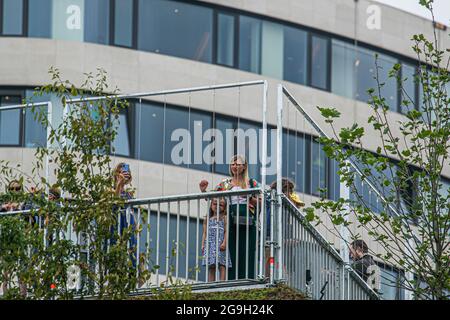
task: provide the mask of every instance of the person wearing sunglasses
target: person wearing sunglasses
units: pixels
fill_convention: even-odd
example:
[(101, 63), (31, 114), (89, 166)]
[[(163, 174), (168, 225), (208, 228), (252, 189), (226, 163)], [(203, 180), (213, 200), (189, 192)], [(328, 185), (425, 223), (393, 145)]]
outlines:
[(18, 201), (18, 197), (19, 199), (21, 193), (23, 193), (23, 185), (17, 180), (13, 180), (11, 181), (10, 181), (6, 189), (6, 194), (4, 195), (5, 201), (1, 206), (0, 208), (0, 212), (6, 212), (17, 211), (22, 210), (23, 204), (19, 202)]

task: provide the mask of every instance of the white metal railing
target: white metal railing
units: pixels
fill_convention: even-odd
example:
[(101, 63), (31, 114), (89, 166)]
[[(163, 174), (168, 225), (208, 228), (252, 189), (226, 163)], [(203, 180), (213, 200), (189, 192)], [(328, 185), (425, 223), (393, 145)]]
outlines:
[(313, 226), (309, 224), (299, 209), (286, 197), (282, 195), (282, 228), (277, 228), (282, 234), (283, 241), (280, 248), (283, 256), (281, 272), (283, 276), (281, 280), (285, 281), (288, 285), (303, 292), (307, 292), (312, 299), (337, 300), (361, 300), (378, 299), (378, 296), (341, 257), (338, 253)]
[[(112, 231), (121, 233), (123, 228), (131, 226), (134, 233), (127, 245), (128, 249), (133, 252), (133, 266), (136, 270), (137, 280), (142, 270), (153, 270), (154, 272), (147, 283), (140, 283), (135, 290), (141, 290), (173, 284), (189, 284), (208, 283), (216, 286), (224, 282), (232, 282), (236, 280), (253, 280), (260, 283), (265, 281), (264, 270), (259, 268), (266, 257), (260, 255), (263, 250), (265, 235), (260, 223), (264, 220), (262, 206), (262, 189), (249, 189), (240, 191), (213, 192), (130, 200), (126, 202), (124, 207), (117, 211), (117, 227)], [(80, 246), (78, 257), (84, 256), (85, 261), (98, 273), (97, 264), (90, 255), (90, 238), (76, 232), (70, 222), (67, 231), (51, 237), (53, 241), (68, 240)], [(80, 268), (71, 268), (69, 278), (73, 279), (69, 288), (79, 295), (84, 287)], [(15, 215), (35, 216), (37, 211), (31, 210), (9, 212), (0, 212), (0, 218)], [(218, 209), (222, 205), (221, 219), (217, 220), (208, 213), (214, 204)], [(45, 234), (44, 239), (48, 239), (48, 225), (38, 221), (38, 227)], [(144, 252), (149, 260), (144, 264), (137, 262)], [(104, 250), (108, 251), (111, 244), (109, 240), (105, 245)], [(256, 204), (253, 209), (246, 204), (252, 201)], [(44, 246), (51, 246), (53, 242), (45, 241)], [(225, 248), (219, 248), (226, 238)], [(30, 219), (30, 223), (37, 222)], [(226, 223), (219, 225), (221, 221)]]
[[(132, 225), (136, 233), (135, 238), (129, 242), (128, 249), (135, 250), (135, 259), (145, 253), (149, 259), (146, 265), (134, 263), (137, 279), (143, 270), (159, 266), (147, 283), (138, 285), (137, 291), (172, 283), (207, 284), (218, 287), (225, 286), (240, 280), (254, 280), (259, 283), (263, 283), (285, 281), (289, 286), (304, 292), (308, 292), (313, 299), (374, 299), (378, 297), (357, 274), (345, 264), (336, 251), (306, 220), (302, 214), (286, 197), (282, 196), (282, 226), (277, 226), (276, 197), (269, 195), (266, 205), (272, 207), (268, 211), (271, 216), (269, 226), (263, 227), (262, 221), (267, 221), (262, 209), (263, 203), (255, 199), (254, 215), (246, 204), (251, 202), (250, 197), (257, 197), (261, 200), (262, 189), (249, 189), (241, 191), (213, 192), (138, 199), (127, 201), (124, 208), (117, 212), (117, 233), (126, 225)], [(89, 255), (88, 245), (90, 240), (81, 234), (76, 234), (71, 223), (68, 230), (52, 238), (69, 240), (83, 248), (79, 254), (97, 270), (96, 264)], [(229, 222), (225, 227), (229, 232), (222, 234), (215, 232), (219, 228), (209, 214), (210, 206), (222, 202), (223, 216)], [(79, 294), (85, 285), (82, 281), (79, 268), (70, 268), (70, 289)], [(15, 215), (33, 215), (33, 210), (2, 212), (0, 217)], [(229, 259), (232, 267), (220, 270), (220, 265)], [(224, 251), (220, 251), (220, 243), (224, 238), (228, 236)], [(283, 254), (282, 264), (276, 259), (278, 250)], [(39, 226), (47, 234), (47, 225), (39, 222)], [(275, 241), (278, 236), (281, 231), (281, 245)], [(281, 269), (281, 273), (275, 273), (274, 267)], [(202, 241), (203, 231), (206, 241)], [(47, 241), (46, 246), (53, 245)], [(241, 224), (233, 223), (240, 220)], [(109, 249), (110, 242), (105, 249)], [(240, 219), (238, 213), (242, 214)]]

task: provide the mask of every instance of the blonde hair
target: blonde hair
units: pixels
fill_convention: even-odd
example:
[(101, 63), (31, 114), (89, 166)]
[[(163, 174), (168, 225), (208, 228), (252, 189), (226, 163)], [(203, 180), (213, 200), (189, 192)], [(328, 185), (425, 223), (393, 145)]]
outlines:
[(231, 169), (232, 164), (238, 160), (240, 160), (245, 166), (244, 172), (242, 173), (240, 177), (238, 175), (237, 179), (241, 188), (246, 189), (247, 187), (247, 183), (249, 179), (248, 174), (248, 164), (246, 159), (245, 156), (241, 155), (235, 155), (231, 158), (229, 168), (229, 173), (231, 177), (235, 177), (234, 176), (232, 172)]
[[(115, 166), (113, 173), (114, 183), (114, 187), (116, 187), (118, 178), (119, 175), (122, 170), (123, 165), (125, 165), (125, 163), (123, 162), (121, 162)], [(130, 175), (130, 180), (129, 180), (131, 183), (132, 177), (131, 168), (129, 171)]]

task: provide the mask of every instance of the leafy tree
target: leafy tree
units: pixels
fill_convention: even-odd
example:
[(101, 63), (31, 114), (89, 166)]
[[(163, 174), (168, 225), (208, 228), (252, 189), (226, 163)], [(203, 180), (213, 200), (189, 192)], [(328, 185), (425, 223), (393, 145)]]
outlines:
[[(4, 195), (3, 203), (13, 201), (26, 205), (31, 212), (25, 215), (10, 215), (0, 217), (0, 283), (6, 283), (4, 297), (9, 298), (25, 297), (24, 292), (13, 288), (12, 278), (17, 280), (28, 292), (28, 297), (48, 299), (56, 298), (69, 299), (76, 295), (97, 295), (101, 298), (123, 298), (139, 284), (149, 279), (151, 270), (148, 270), (149, 260), (145, 253), (135, 258), (135, 248), (129, 245), (132, 236), (137, 236), (141, 229), (139, 220), (135, 228), (130, 226), (118, 234), (118, 214), (124, 207), (124, 200), (116, 195), (113, 187), (114, 181), (111, 155), (114, 151), (113, 142), (117, 134), (119, 111), (127, 106), (127, 102), (116, 98), (117, 88), (106, 99), (87, 102), (69, 103), (74, 99), (101, 96), (108, 91), (106, 72), (99, 69), (95, 76), (86, 73), (86, 79), (79, 89), (67, 80), (62, 79), (58, 70), (51, 67), (52, 83), (37, 89), (35, 95), (53, 94), (57, 96), (66, 111), (62, 122), (55, 126), (48, 122), (47, 108), (34, 107), (33, 101), (24, 101), (33, 105), (32, 109), (36, 118), (48, 131), (49, 147), (43, 146), (36, 149), (31, 175), (26, 175), (19, 165), (14, 166), (5, 161), (0, 162), (0, 169), (4, 181), (15, 179), (34, 187), (30, 194), (23, 191)], [(80, 292), (68, 291), (70, 279), (68, 272), (72, 267), (81, 271), (84, 286)], [(48, 199), (51, 188), (60, 188), (64, 196), (57, 202)], [(81, 241), (71, 241), (68, 230), (73, 230)], [(48, 177), (45, 173), (46, 169), (51, 173)], [(137, 276), (136, 264), (140, 268)]]
[[(398, 266), (406, 272), (402, 276), (400, 286), (413, 292), (416, 298), (448, 299), (450, 291), (450, 261), (449, 257), (450, 243), (450, 188), (444, 186), (441, 179), (444, 168), (449, 172), (450, 126), (450, 103), (449, 48), (442, 51), (434, 28), (434, 39), (430, 41), (422, 34), (412, 36), (414, 51), (417, 55), (418, 71), (415, 80), (422, 94), (417, 102), (408, 92), (405, 83), (408, 79), (401, 74), (401, 64), (396, 64), (389, 72), (389, 78), (397, 80), (402, 99), (401, 103), (402, 109), (406, 110), (404, 119), (399, 123), (395, 123), (390, 116), (387, 102), (383, 95), (384, 82), (380, 81), (379, 73), (381, 68), (376, 61), (376, 88), (367, 89), (370, 96), (369, 105), (373, 111), (367, 121), (372, 125), (379, 138), (379, 146), (375, 153), (365, 150), (364, 139), (368, 133), (358, 124), (345, 128), (338, 128), (334, 122), (341, 114), (334, 108), (318, 108), (333, 132), (333, 136), (320, 138), (327, 156), (338, 161), (340, 179), (351, 191), (352, 197), (335, 201), (320, 200), (307, 210), (309, 219), (324, 222), (312, 212), (317, 208), (328, 214), (341, 238), (348, 241), (361, 238), (364, 229), (371, 243), (376, 243), (385, 252), (373, 252), (381, 261)], [(429, 10), (434, 20), (432, 0), (420, 0), (421, 4)], [(364, 195), (361, 182), (371, 191)], [(343, 234), (346, 229), (350, 237)], [(377, 197), (375, 203), (370, 200)]]

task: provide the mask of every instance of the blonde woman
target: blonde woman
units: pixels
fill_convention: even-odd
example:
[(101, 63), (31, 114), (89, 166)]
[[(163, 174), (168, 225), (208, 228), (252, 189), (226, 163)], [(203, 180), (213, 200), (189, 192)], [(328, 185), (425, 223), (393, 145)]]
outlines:
[[(229, 268), (228, 279), (231, 280), (236, 279), (255, 278), (255, 267), (256, 263), (255, 259), (256, 243), (257, 221), (257, 214), (256, 210), (259, 199), (254, 196), (250, 196), (247, 204), (247, 196), (233, 196), (229, 207), (230, 222), (229, 220), (228, 237), (229, 250), (233, 265)], [(215, 191), (236, 191), (260, 187), (259, 183), (254, 179), (248, 178), (248, 164), (244, 156), (238, 155), (234, 155), (230, 161), (230, 165), (229, 169), (230, 177), (223, 180), (215, 189)], [(208, 185), (206, 180), (200, 181), (200, 191), (205, 192)], [(247, 232), (247, 207), (249, 210), (248, 233)], [(246, 266), (246, 261), (248, 257), (248, 266)], [(248, 237), (248, 249), (247, 246), (247, 235)], [(239, 232), (239, 238), (236, 236)]]
[[(131, 184), (132, 178), (131, 170), (129, 165), (125, 163), (119, 163), (114, 170), (114, 191), (117, 196), (125, 200), (130, 200), (134, 198), (133, 193), (125, 187), (126, 185)], [(136, 265), (136, 256), (135, 249), (137, 245), (137, 241), (136, 237), (134, 233), (136, 229), (135, 218), (133, 212), (131, 210), (129, 225), (128, 224), (126, 216), (126, 211), (122, 209), (120, 211), (120, 221), (117, 222), (120, 223), (120, 228), (119, 233), (122, 234), (124, 229), (131, 225), (133, 232), (130, 238), (130, 247), (133, 251), (132, 258), (133, 267), (137, 266)], [(111, 245), (116, 243), (114, 236), (117, 231), (116, 227), (111, 227)], [(114, 210), (114, 214), (118, 214), (116, 210)]]

